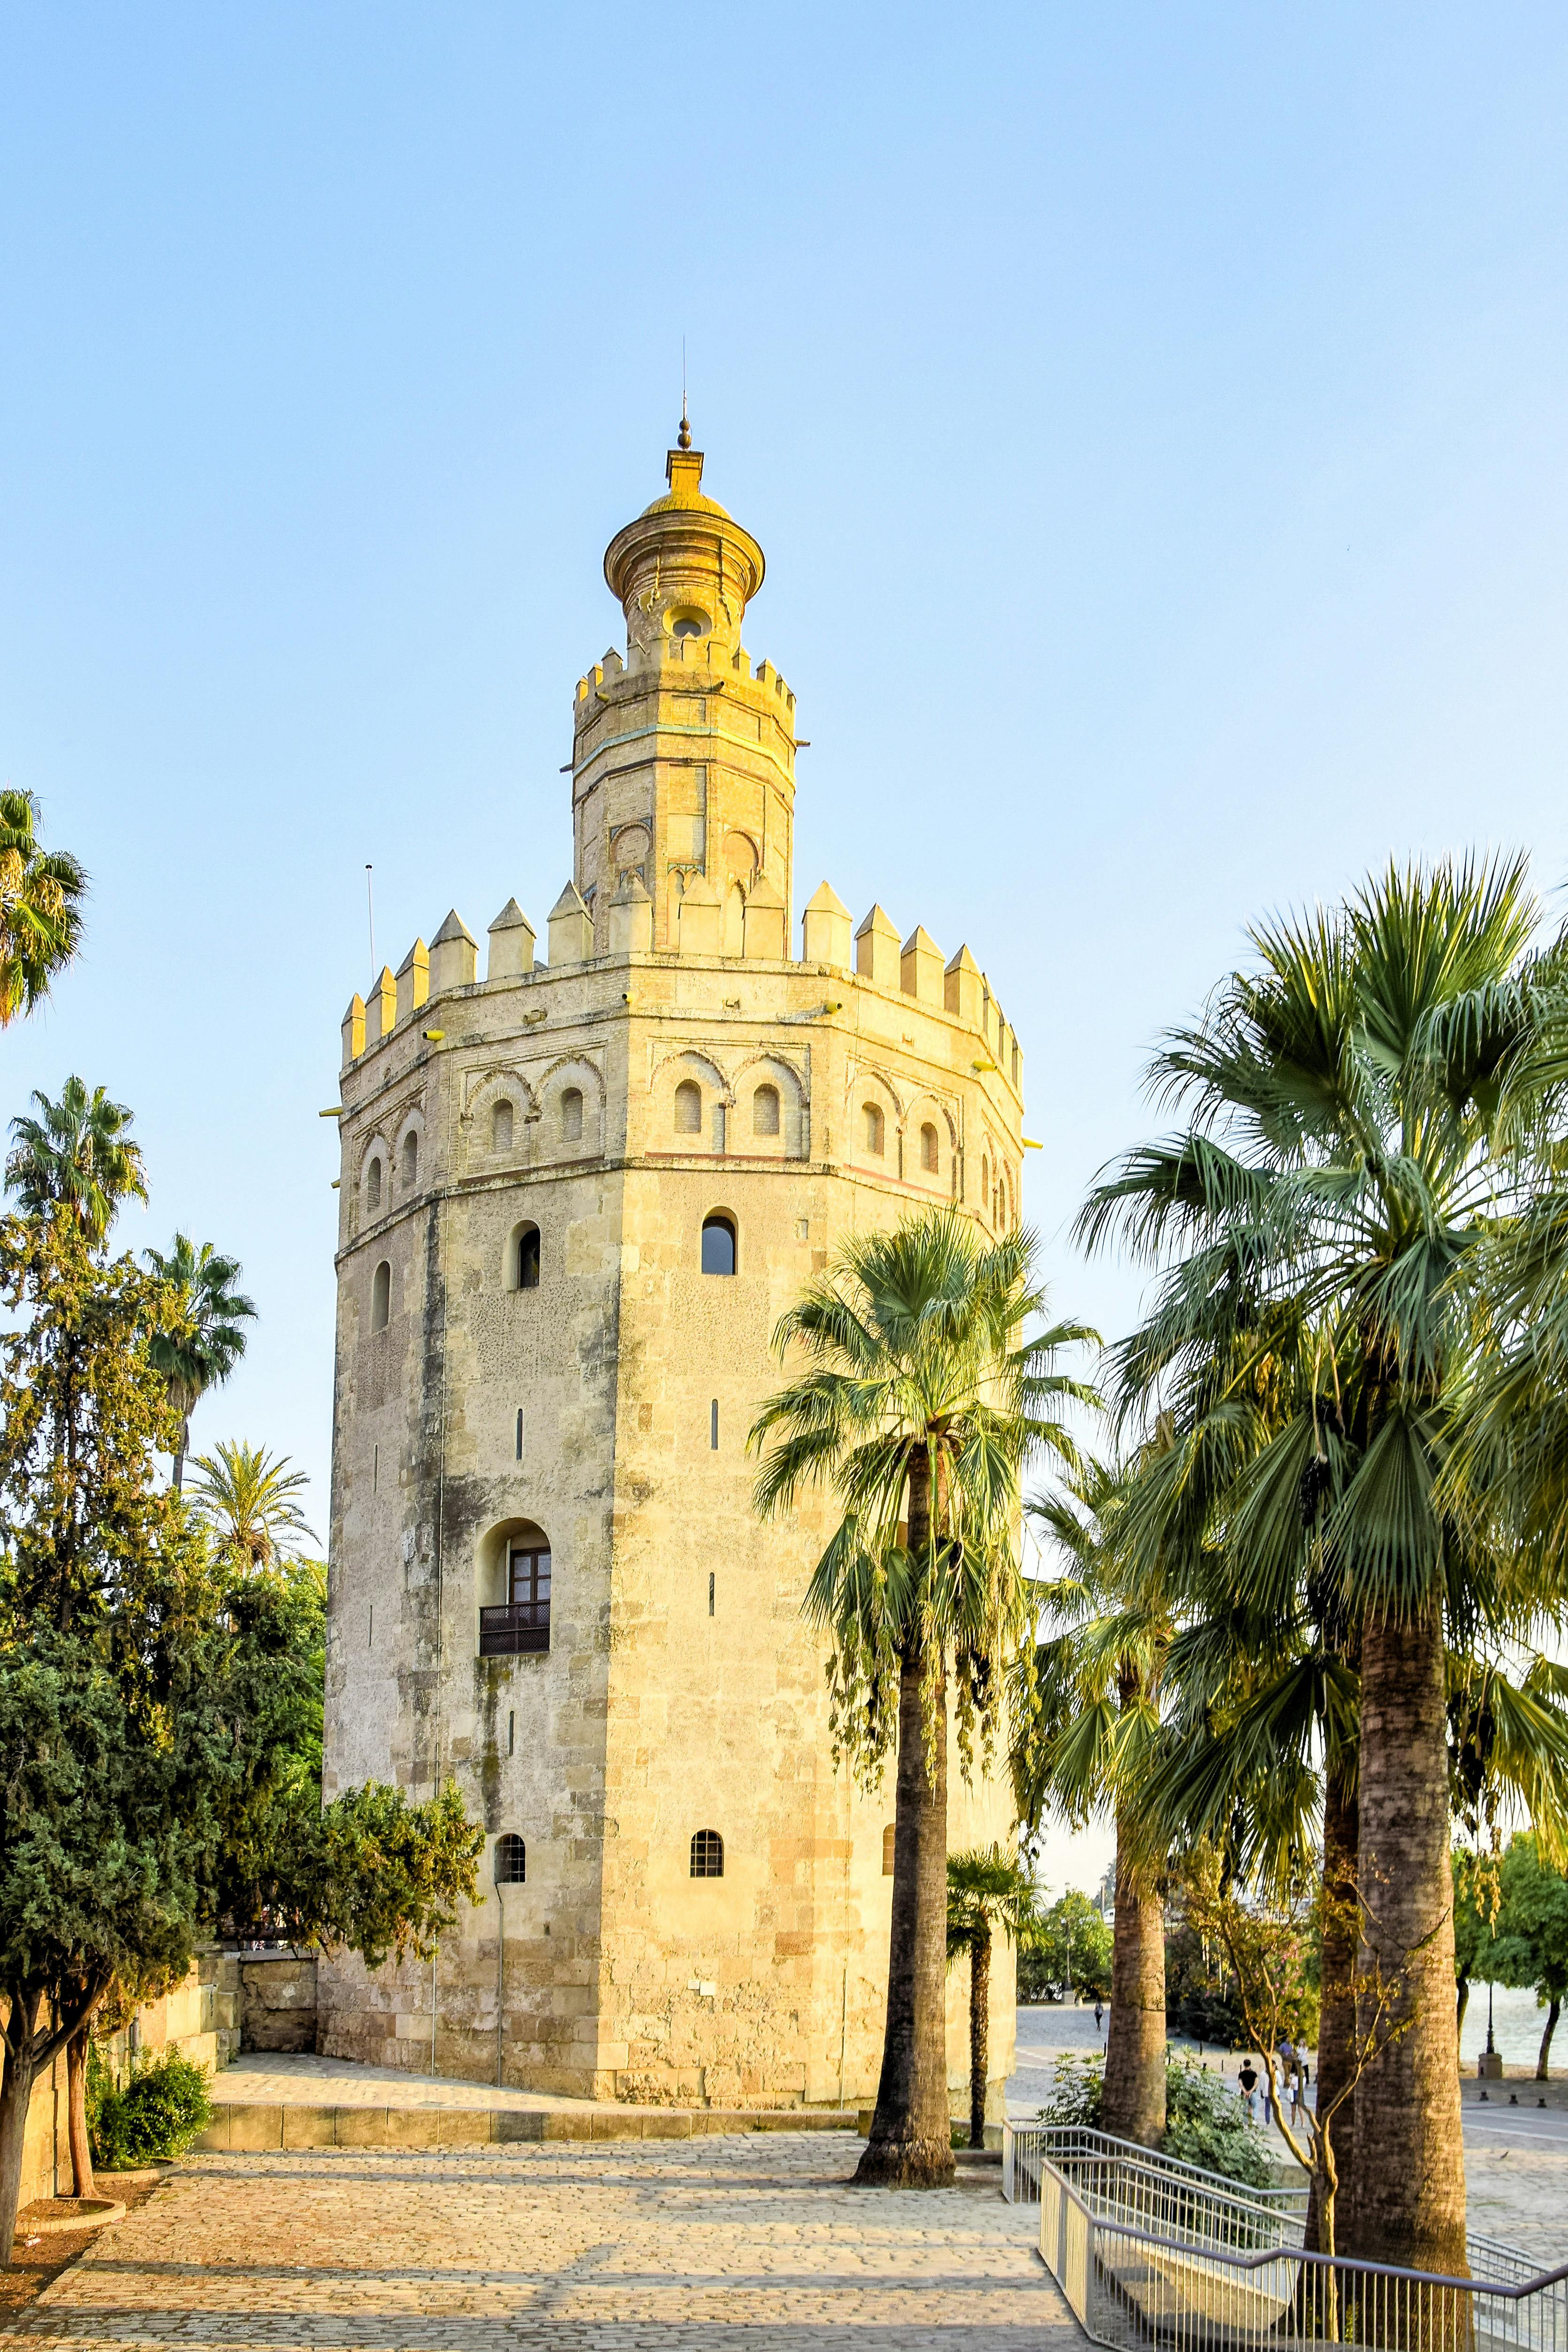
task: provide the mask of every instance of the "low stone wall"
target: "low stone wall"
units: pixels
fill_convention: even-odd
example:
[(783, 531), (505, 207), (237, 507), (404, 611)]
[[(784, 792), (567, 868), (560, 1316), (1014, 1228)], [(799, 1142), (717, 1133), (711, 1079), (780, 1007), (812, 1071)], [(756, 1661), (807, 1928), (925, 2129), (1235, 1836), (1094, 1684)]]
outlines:
[(285, 2053), (314, 2053), (318, 2046), (317, 1960), (313, 1955), (281, 1950), (265, 1955), (238, 1954), (238, 1971), (241, 1997), (241, 2048), (246, 2051)]
[[(240, 2048), (240, 1990), (238, 1964), (234, 1952), (214, 1948), (199, 1952), (185, 1980), (169, 1993), (140, 2009), (128, 2027), (95, 2045), (118, 2079), (129, 2072), (134, 2061), (174, 2048), (195, 2063), (216, 2070), (228, 2063)], [(66, 2060), (63, 2052), (34, 2085), (24, 2147), (22, 2201), (70, 2193), (72, 2183), (68, 2142)]]

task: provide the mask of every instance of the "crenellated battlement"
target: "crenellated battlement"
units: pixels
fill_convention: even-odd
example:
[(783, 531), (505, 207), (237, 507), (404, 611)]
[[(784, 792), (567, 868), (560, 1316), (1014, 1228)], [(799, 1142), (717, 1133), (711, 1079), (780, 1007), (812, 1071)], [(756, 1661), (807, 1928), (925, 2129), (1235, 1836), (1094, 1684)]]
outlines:
[[(847, 984), (939, 1013), (971, 1034), (976, 1050), (969, 1058), (973, 1075), (1000, 1076), (1015, 1095), (1022, 1095), (1022, 1055), (1016, 1037), (967, 944), (948, 959), (922, 926), (904, 937), (879, 903), (858, 923), (825, 880), (803, 911), (799, 958), (788, 952), (785, 908), (765, 876), (758, 877), (746, 904), (740, 957), (721, 951), (720, 895), (698, 876), (683, 895), (676, 946), (655, 948), (650, 895), (634, 871), (610, 901), (602, 945), (590, 909), (570, 881), (554, 902), (547, 925), (547, 961), (536, 961), (536, 929), (512, 898), (488, 928), (488, 966), (479, 979), (478, 945), (456, 910), (449, 911), (428, 949), (417, 939), (395, 973), (384, 966), (366, 996), (353, 995), (342, 1021), (342, 1061), (345, 1068), (415, 1022), (432, 1038), (443, 1000), (548, 981), (565, 973), (646, 956), (658, 968), (710, 973), (714, 1008), (731, 1002), (725, 992), (747, 964), (842, 978)], [(616, 992), (629, 1013), (631, 997)]]
[(607, 687), (646, 670), (668, 667), (724, 671), (771, 692), (792, 719), (797, 698), (784, 678), (766, 658), (753, 670), (750, 653), (740, 645), (728, 654), (701, 639), (673, 635), (658, 641), (651, 650), (656, 658), (638, 657), (639, 648), (634, 644), (629, 663), (612, 647), (577, 680), (574, 703), (580, 708)]

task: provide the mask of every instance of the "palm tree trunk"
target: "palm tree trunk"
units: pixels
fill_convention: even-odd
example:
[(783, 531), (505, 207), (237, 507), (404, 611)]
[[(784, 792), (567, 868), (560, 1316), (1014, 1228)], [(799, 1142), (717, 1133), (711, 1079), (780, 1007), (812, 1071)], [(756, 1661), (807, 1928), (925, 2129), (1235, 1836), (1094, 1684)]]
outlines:
[[(1321, 1972), (1321, 2015), (1317, 2052), (1317, 2113), (1323, 2117), (1353, 2075), (1355, 2020), (1354, 1979), (1358, 1936), (1354, 1902), (1358, 1832), (1356, 1801), (1342, 1768), (1334, 1767), (1325, 1775), (1322, 1876), (1324, 1895)], [(1354, 2096), (1341, 2105), (1329, 2126), (1337, 2179), (1348, 2182), (1354, 2178)], [(1310, 2189), (1304, 2242), (1309, 2251), (1322, 2251), (1321, 2180), (1315, 2171)]]
[(179, 1444), (173, 1458), (172, 1485), (176, 1495), (182, 1491), (184, 1465), (188, 1450), (190, 1429), (190, 1414), (186, 1413), (182, 1416)]
[(860, 2184), (908, 2188), (948, 2185), (954, 2177), (948, 2105), (946, 2053), (946, 1818), (947, 1772), (945, 1684), (938, 1687), (939, 1719), (932, 1771), (927, 1772), (922, 1697), (927, 1665), (923, 1651), (912, 1643), (903, 1655), (900, 1675), (893, 1879), (886, 2022), (882, 2065), (869, 2138), (854, 2178)]
[(1546, 2023), (1542, 2040), (1535, 2079), (1543, 2083), (1549, 2080), (1549, 2057), (1551, 2043), (1561, 2014), (1561, 2000), (1554, 1996), (1550, 1998)]
[(79, 2200), (96, 2195), (86, 2108), (86, 2084), (87, 2055), (90, 2026), (85, 2022), (67, 2043), (68, 2133), (73, 2176), (73, 2193)]
[(1341, 2243), (1362, 2258), (1453, 2275), (1467, 2275), (1465, 2176), (1458, 2075), (1450, 2007), (1455, 1979), (1443, 1629), (1440, 1602), (1434, 1601), (1411, 1622), (1368, 1620), (1362, 1643), (1359, 1848), (1363, 1927), (1357, 1973), (1359, 2025), (1363, 2035), (1373, 2029), (1380, 1980), (1386, 2002), (1385, 2021), (1405, 2029), (1361, 2077), (1355, 2098), (1355, 2170)]
[(992, 1940), (988, 1927), (982, 1926), (970, 1948), (970, 2147), (982, 2150), (984, 2146), (984, 2128), (988, 2063), (989, 1975)]
[(1100, 2127), (1109, 2134), (1157, 2147), (1163, 2136), (1166, 2113), (1166, 2048), (1164, 1924), (1163, 1904), (1146, 1867), (1136, 1868), (1131, 1860), (1131, 1842), (1119, 1808), (1111, 1996)]

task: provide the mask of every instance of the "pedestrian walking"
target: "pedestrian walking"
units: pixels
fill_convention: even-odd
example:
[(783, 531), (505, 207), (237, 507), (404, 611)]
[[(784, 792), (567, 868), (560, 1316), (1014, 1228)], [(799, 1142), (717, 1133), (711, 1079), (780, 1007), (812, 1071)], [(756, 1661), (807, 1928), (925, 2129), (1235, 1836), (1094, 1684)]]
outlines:
[(1101, 2030), (1103, 2016), (1103, 2009), (1101, 2000), (1097, 1996), (1094, 2005), (1094, 2018), (1098, 2035)]
[(1248, 2121), (1255, 2121), (1257, 2111), (1257, 2089), (1258, 2079), (1257, 2072), (1249, 2057), (1244, 2063), (1238, 2073), (1238, 2082), (1243, 2094), (1245, 2107)]

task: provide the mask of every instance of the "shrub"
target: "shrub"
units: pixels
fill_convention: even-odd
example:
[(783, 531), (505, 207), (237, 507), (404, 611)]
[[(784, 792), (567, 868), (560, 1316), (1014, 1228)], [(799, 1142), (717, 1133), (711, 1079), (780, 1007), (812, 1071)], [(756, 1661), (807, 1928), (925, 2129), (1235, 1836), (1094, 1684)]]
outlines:
[[(1266, 2141), (1247, 2116), (1239, 2098), (1228, 2084), (1187, 2056), (1167, 2057), (1167, 2123), (1162, 2153), (1256, 2189), (1269, 2186), (1272, 2176)], [(1068, 2053), (1058, 2059), (1051, 2095), (1040, 2111), (1041, 2123), (1100, 2127), (1105, 2061), (1098, 2054), (1082, 2057)]]
[(1047, 2125), (1074, 2125), (1099, 2128), (1103, 2090), (1104, 2059), (1098, 2053), (1081, 2056), (1068, 2053), (1058, 2057), (1051, 2093), (1038, 2117)]
[(1185, 2056), (1167, 2061), (1167, 2125), (1162, 2152), (1248, 2186), (1260, 2189), (1270, 2185), (1272, 2176), (1267, 2144), (1247, 2117), (1238, 2095), (1223, 2079)]
[(207, 2071), (173, 2051), (134, 2071), (122, 2087), (117, 2088), (101, 2059), (90, 2065), (88, 2090), (89, 2123), (94, 2162), (109, 2171), (125, 2169), (181, 2156), (211, 2121), (214, 2111), (207, 2092)]

